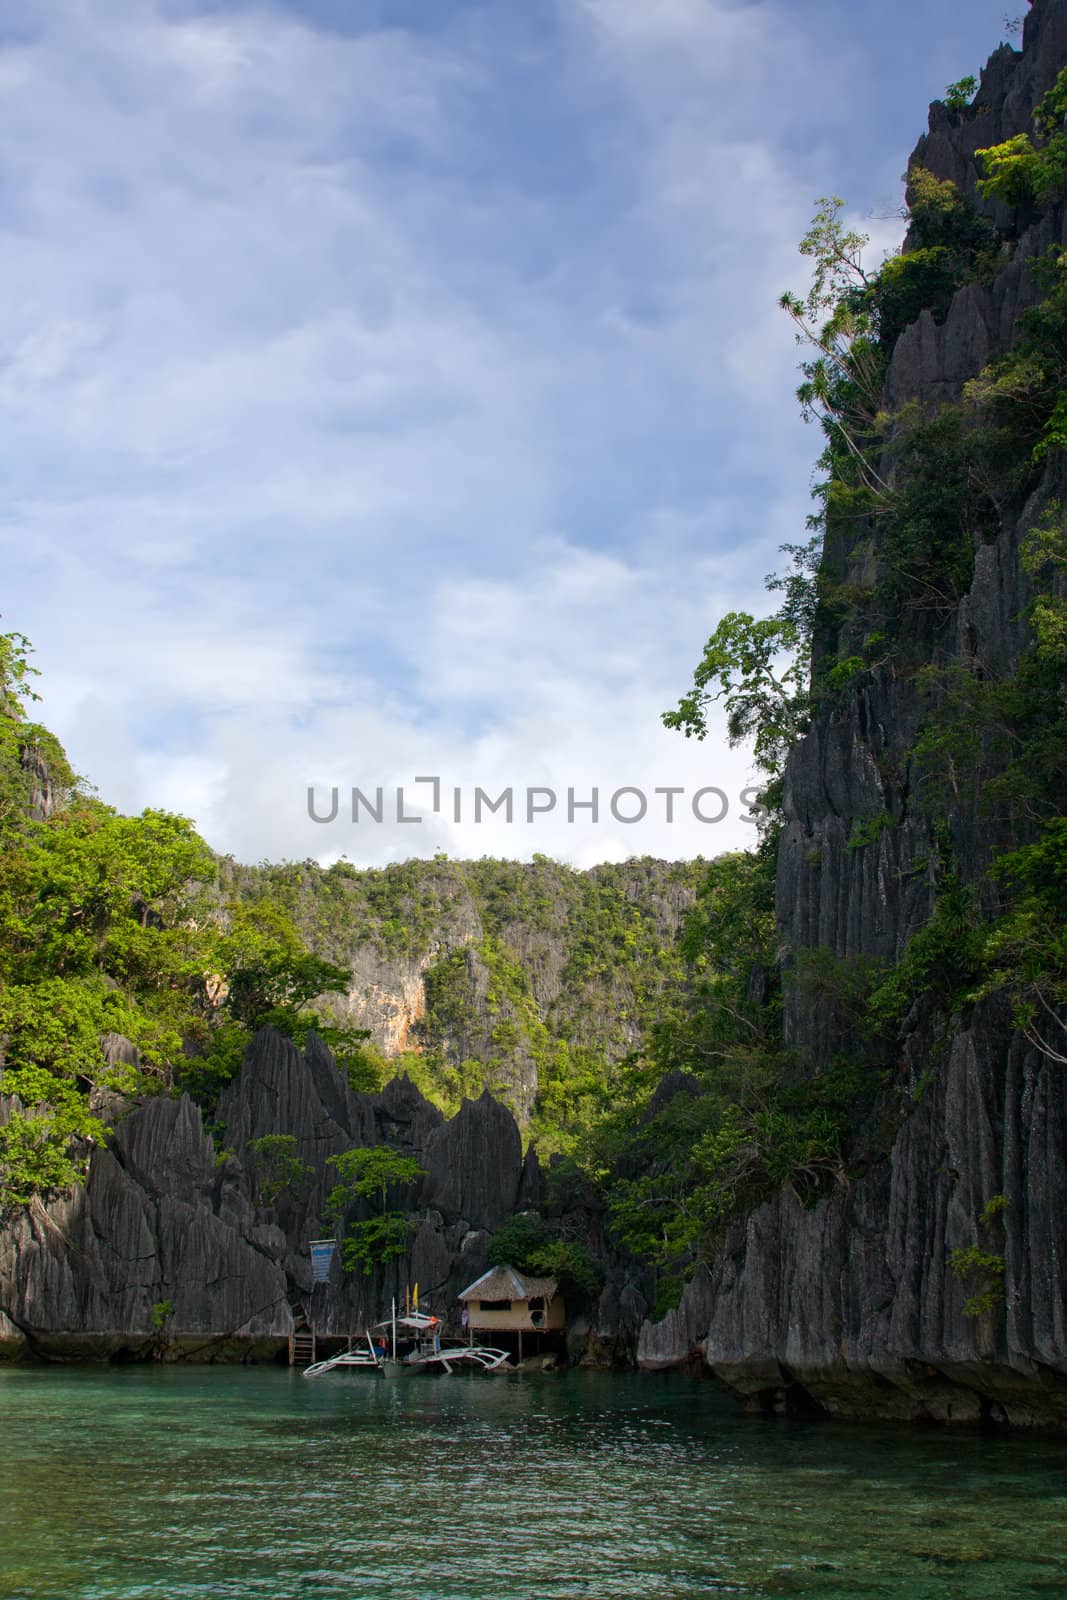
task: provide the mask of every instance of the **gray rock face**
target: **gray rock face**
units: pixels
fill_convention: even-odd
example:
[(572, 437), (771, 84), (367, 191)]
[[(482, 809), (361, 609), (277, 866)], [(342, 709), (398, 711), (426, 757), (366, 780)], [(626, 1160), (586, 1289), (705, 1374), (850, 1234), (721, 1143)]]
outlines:
[(51, 817), (60, 805), (62, 797), (43, 752), (33, 744), (25, 744), (20, 750), (20, 764), (29, 782), (29, 791), (27, 797), (29, 816), (35, 820), (42, 821)]
[(465, 1101), (457, 1116), (438, 1130), (428, 1147), (429, 1171), (424, 1192), (425, 1202), (451, 1214), (464, 1217), (473, 1228), (491, 1230), (499, 1226), (517, 1209), (523, 1172), (521, 1141), (513, 1116), (485, 1091), (477, 1102)]
[[(637, 1362), (648, 1369), (683, 1365), (699, 1350), (711, 1371), (758, 1409), (775, 1411), (814, 1404), (838, 1416), (952, 1422), (998, 1421), (1034, 1427), (1067, 1426), (1067, 1104), (1060, 1067), (1027, 1047), (992, 1005), (985, 1005), (952, 1041), (946, 1063), (933, 1076), (898, 1136), (888, 1163), (808, 1209), (785, 1191), (733, 1228), (709, 1276), (702, 1270), (687, 1287), (679, 1310), (641, 1330)], [(949, 1255), (974, 1246), (1004, 1256), (1004, 1292), (982, 1316), (965, 1315), (965, 1302), (987, 1286), (980, 1273), (956, 1278)], [(929, 1041), (914, 1041), (909, 1053), (914, 1084), (924, 1072)], [(981, 1223), (987, 1202), (1002, 1194), (1009, 1203), (994, 1221)]]
[(242, 1196), (226, 1193), (216, 1171), (214, 1150), (190, 1101), (157, 1098), (132, 1111), (116, 1127), (110, 1147), (93, 1150), (87, 1183), (70, 1197), (44, 1205), (37, 1202), (8, 1220), (0, 1235), (0, 1349), (67, 1356), (149, 1352), (159, 1340), (152, 1321), (153, 1306), (173, 1302), (172, 1332), (184, 1347), (208, 1355), (244, 1352), (287, 1334), (291, 1323), (282, 1261), (285, 1240), (277, 1230), (256, 1227), (254, 1213)]
[(708, 1329), (714, 1306), (711, 1277), (706, 1268), (700, 1265), (685, 1287), (678, 1306), (657, 1323), (645, 1321), (641, 1325), (637, 1351), (637, 1365), (646, 1370), (659, 1370), (686, 1365), (701, 1365), (706, 1355)]
[[(419, 1283), (421, 1304), (444, 1317), (455, 1317), (457, 1293), (484, 1270), (489, 1231), (511, 1214), (521, 1196), (536, 1204), (537, 1161), (523, 1161), (520, 1136), (512, 1115), (488, 1095), (466, 1104), (449, 1124), (405, 1077), (391, 1082), (380, 1096), (357, 1095), (348, 1088), (323, 1045), (313, 1037), (303, 1053), (272, 1029), (261, 1032), (219, 1106), (224, 1152), (218, 1155), (191, 1100), (159, 1097), (131, 1109), (118, 1099), (106, 1109), (114, 1124), (107, 1147), (92, 1150), (87, 1182), (71, 1196), (8, 1216), (0, 1230), (0, 1355), (36, 1354), (62, 1358), (160, 1354), (164, 1341), (153, 1324), (153, 1307), (173, 1303), (165, 1332), (169, 1353), (221, 1358), (280, 1353), (293, 1326), (293, 1305), (300, 1305), (321, 1334), (358, 1332), (387, 1315), (394, 1297), (403, 1306), (406, 1289)], [(325, 1196), (336, 1180), (328, 1159), (346, 1150), (382, 1143), (414, 1156), (427, 1175), (406, 1196), (412, 1220), (407, 1254), (369, 1274), (344, 1274), (337, 1260), (330, 1285), (312, 1288), (308, 1242), (331, 1227), (322, 1220)], [(307, 1182), (269, 1208), (260, 1203), (248, 1163), (250, 1143), (266, 1134), (289, 1135), (310, 1171)], [(119, 1060), (125, 1043), (116, 1037), (110, 1045)]]
[[(785, 1192), (736, 1227), (711, 1275), (705, 1358), (714, 1372), (761, 1407), (779, 1408), (798, 1393), (837, 1415), (956, 1421), (997, 1420), (1036, 1426), (1067, 1423), (1067, 1266), (1063, 1251), (1067, 1172), (1067, 1109), (1058, 1067), (1015, 1040), (1004, 1046), (1003, 1019), (979, 1011), (971, 1027), (954, 1038), (948, 1058), (901, 1131), (888, 1165), (809, 1210)], [(958, 1279), (948, 1266), (950, 1253), (976, 1244), (1005, 1258), (1004, 1299), (983, 1316), (965, 1316), (963, 1304), (983, 1286), (980, 1274)], [(993, 1224), (978, 1221), (985, 1204), (997, 1194), (1009, 1197), (1009, 1206)], [(674, 1330), (662, 1324), (647, 1334), (649, 1350), (668, 1345)]]
[(632, 1366), (639, 1333), (647, 1317), (649, 1302), (644, 1293), (646, 1273), (628, 1266), (613, 1266), (608, 1269), (596, 1306), (591, 1328), (586, 1336), (581, 1358), (585, 1365)]
[[(786, 1191), (733, 1228), (709, 1275), (692, 1284), (678, 1312), (642, 1329), (638, 1358), (649, 1367), (681, 1362), (702, 1345), (709, 1369), (763, 1410), (814, 1404), (836, 1415), (951, 1420), (1003, 1419), (1019, 1425), (1067, 1425), (1067, 1085), (1062, 1068), (1026, 1046), (1002, 1010), (987, 1002), (945, 1039), (915, 1024), (901, 1042), (902, 1096), (909, 1109), (887, 1159), (808, 1210)], [(788, 763), (777, 884), (777, 917), (783, 948), (823, 947), (842, 957), (895, 959), (932, 909), (933, 824), (916, 791), (909, 758), (922, 710), (914, 681), (868, 673), (845, 705), (819, 717)], [(890, 409), (916, 399), (927, 411), (958, 398), (965, 382), (1013, 339), (1021, 311), (1039, 296), (1028, 263), (1067, 236), (1067, 209), (1062, 204), (1020, 236), (1013, 260), (990, 286), (962, 289), (940, 328), (927, 312), (899, 337), (886, 382)], [(987, 67), (975, 109), (957, 116), (937, 107), (912, 160), (976, 193), (975, 150), (1028, 128), (1032, 107), (1067, 62), (1067, 0), (1037, 0), (1027, 20), (1024, 53), (1000, 49)], [(1024, 646), (1028, 588), (1019, 560), (1019, 539), (1049, 501), (1064, 497), (1064, 470), (1052, 460), (1024, 515), (978, 552), (973, 581), (940, 645), (995, 676), (1012, 671)], [(995, 850), (1013, 842), (976, 808), (963, 806), (953, 819), (953, 856), (963, 880), (976, 881)], [(831, 1019), (796, 988), (786, 991), (785, 1041), (817, 1063), (829, 1061), (836, 1044)], [(954, 1276), (950, 1254), (974, 1246), (1004, 1260), (1003, 1291), (976, 1271)], [(965, 1315), (964, 1305), (992, 1286), (992, 1303), (981, 1315)], [(854, 826), (880, 816), (886, 822), (856, 848)], [(982, 1209), (999, 1195), (1008, 1208), (984, 1224)], [(855, 560), (877, 560), (877, 537)]]

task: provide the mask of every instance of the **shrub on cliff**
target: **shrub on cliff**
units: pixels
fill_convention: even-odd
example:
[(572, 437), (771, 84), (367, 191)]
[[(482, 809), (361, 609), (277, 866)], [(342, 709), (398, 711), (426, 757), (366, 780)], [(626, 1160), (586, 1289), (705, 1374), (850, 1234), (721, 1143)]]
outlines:
[(1033, 136), (1025, 133), (1014, 136), (998, 145), (976, 150), (976, 156), (983, 164), (986, 176), (978, 184), (984, 197), (999, 200), (1014, 208), (1029, 202), (1041, 205), (1061, 194), (1067, 179), (1067, 133), (1063, 130), (1067, 115), (1067, 71), (1065, 67), (1039, 104), (1033, 116)]

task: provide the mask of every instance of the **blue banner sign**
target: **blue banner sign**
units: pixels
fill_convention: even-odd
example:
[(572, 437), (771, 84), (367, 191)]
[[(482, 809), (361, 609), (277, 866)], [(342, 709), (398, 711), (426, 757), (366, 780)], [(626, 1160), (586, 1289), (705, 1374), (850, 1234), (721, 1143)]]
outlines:
[(333, 1257), (336, 1246), (336, 1239), (311, 1241), (310, 1246), (313, 1283), (324, 1283), (328, 1281)]

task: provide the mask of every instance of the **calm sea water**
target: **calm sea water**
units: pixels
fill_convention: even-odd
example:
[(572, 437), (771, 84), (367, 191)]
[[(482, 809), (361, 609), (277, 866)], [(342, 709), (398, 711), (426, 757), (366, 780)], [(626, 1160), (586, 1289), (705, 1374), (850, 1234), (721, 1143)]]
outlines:
[(307, 1381), (285, 1369), (0, 1369), (0, 1594), (20, 1600), (220, 1600), (224, 1597), (323, 1600), (660, 1600), (706, 1595), (995, 1600), (1067, 1595), (1067, 1446), (1023, 1440), (741, 1420), (710, 1386), (682, 1378), (576, 1373), (519, 1377), (337, 1374)]

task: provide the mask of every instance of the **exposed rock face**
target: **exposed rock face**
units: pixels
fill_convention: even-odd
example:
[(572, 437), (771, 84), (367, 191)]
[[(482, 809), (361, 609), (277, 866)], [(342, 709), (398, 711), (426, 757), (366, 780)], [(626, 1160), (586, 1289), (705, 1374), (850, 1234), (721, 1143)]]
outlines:
[(711, 1278), (706, 1268), (700, 1266), (684, 1288), (679, 1306), (657, 1323), (645, 1321), (641, 1325), (637, 1350), (637, 1364), (645, 1370), (658, 1370), (685, 1365), (700, 1367), (706, 1355), (708, 1328), (714, 1305)]
[[(785, 1192), (734, 1228), (708, 1279), (691, 1289), (678, 1312), (642, 1330), (639, 1358), (648, 1367), (680, 1362), (703, 1343), (710, 1369), (763, 1409), (814, 1403), (837, 1415), (1067, 1424), (1067, 1090), (1064, 1069), (1025, 1046), (1004, 1011), (987, 1003), (945, 1040), (936, 1041), (914, 1021), (901, 1046), (913, 1100), (887, 1160), (809, 1210)], [(882, 672), (867, 675), (846, 709), (820, 716), (787, 765), (776, 910), (783, 946), (894, 960), (932, 909), (933, 824), (910, 786), (909, 758), (921, 712), (916, 682)], [(926, 313), (898, 339), (888, 375), (886, 404), (893, 409), (914, 398), (929, 411), (959, 398), (964, 383), (1013, 340), (1020, 312), (1039, 297), (1029, 263), (1067, 235), (1067, 209), (1061, 204), (1019, 238), (1013, 260), (991, 285), (961, 289), (941, 327)], [(1029, 128), (1032, 107), (1067, 62), (1067, 2), (1038, 0), (1027, 20), (1023, 55), (1004, 47), (990, 60), (973, 112), (953, 116), (937, 106), (913, 160), (976, 194), (975, 150)], [(996, 676), (1012, 671), (1024, 646), (1027, 584), (1019, 562), (1019, 539), (1049, 501), (1066, 497), (1062, 469), (1051, 463), (1023, 516), (977, 553), (974, 581), (938, 646)], [(949, 1253), (976, 1245), (982, 1208), (996, 1195), (1009, 1201), (985, 1247), (1004, 1255), (1004, 1301), (978, 1317), (963, 1314), (976, 1285), (952, 1275)], [(1011, 843), (994, 822), (970, 812), (953, 820), (953, 855), (963, 881), (975, 882), (995, 850)], [(827, 1020), (794, 989), (786, 1004), (786, 1041), (817, 1063), (829, 1060), (834, 1046)], [(883, 816), (893, 821), (862, 848), (847, 847), (854, 822)], [(850, 578), (858, 583), (877, 553), (874, 547), (853, 553)]]
[(20, 764), (28, 782), (26, 801), (28, 814), (33, 820), (42, 821), (53, 815), (61, 803), (61, 794), (43, 752), (34, 744), (24, 744), (20, 751)]
[(388, 1058), (422, 1047), (417, 1029), (426, 1016), (425, 974), (431, 960), (428, 955), (412, 960), (381, 958), (373, 947), (364, 947), (358, 954), (353, 970), (353, 980), (342, 1009), (353, 1026), (369, 1029), (374, 1041)]
[(152, 1319), (153, 1307), (171, 1301), (174, 1336), (185, 1349), (220, 1355), (264, 1347), (264, 1339), (287, 1334), (291, 1323), (283, 1268), (285, 1240), (277, 1229), (259, 1221), (241, 1190), (217, 1171), (214, 1148), (191, 1101), (156, 1099), (131, 1111), (117, 1123), (109, 1148), (93, 1150), (88, 1183), (70, 1198), (43, 1205), (36, 1203), (10, 1220), (0, 1235), (0, 1350), (69, 1356), (149, 1352), (161, 1341)]
[[(648, 1284), (649, 1273), (631, 1265), (613, 1265), (606, 1270), (604, 1285), (598, 1297), (591, 1326), (581, 1329), (584, 1341), (579, 1354), (584, 1364), (602, 1366), (632, 1366), (638, 1337), (649, 1311)], [(572, 1339), (572, 1347), (577, 1353), (578, 1341)]]
[[(706, 1360), (718, 1375), (762, 1406), (783, 1404), (798, 1389), (835, 1414), (966, 1421), (1002, 1420), (1025, 1426), (1067, 1423), (1067, 1266), (1063, 1249), (1067, 1178), (1067, 1114), (1061, 1068), (1015, 1041), (1005, 1044), (1004, 1018), (980, 1009), (969, 1029), (955, 1036), (945, 1068), (938, 1072), (896, 1142), (889, 1165), (808, 1210), (784, 1192), (736, 1229), (712, 1274), (706, 1330)], [(975, 1244), (977, 1217), (989, 1198), (1009, 1195), (995, 1241), (1005, 1258), (1006, 1303), (975, 1319), (963, 1315), (963, 1304), (974, 1288), (948, 1271), (948, 1254)], [(663, 1325), (647, 1331), (641, 1357), (681, 1348), (691, 1333)]]
[[(351, 915), (337, 932), (331, 949), (338, 959), (352, 967), (353, 977), (347, 995), (336, 1003), (336, 1011), (352, 1025), (369, 1029), (374, 1042), (388, 1058), (424, 1048), (427, 1006), (426, 975), (436, 962), (455, 951), (471, 947), (484, 936), (484, 927), (472, 894), (456, 870), (433, 862), (413, 864), (426, 910), (420, 936), (410, 933), (399, 946), (385, 938), (379, 921)], [(313, 917), (305, 913), (314, 902), (317, 885), (312, 883), (300, 908), (305, 912), (303, 930), (313, 948), (322, 940)]]
[(463, 1215), (474, 1229), (494, 1230), (517, 1209), (523, 1169), (521, 1142), (513, 1117), (486, 1092), (477, 1102), (466, 1101), (456, 1117), (435, 1133), (428, 1150), (429, 1169), (424, 1196), (427, 1203), (449, 1213)]
[[(488, 1235), (521, 1204), (537, 1204), (537, 1161), (523, 1159), (520, 1135), (512, 1114), (486, 1094), (448, 1121), (403, 1077), (375, 1097), (352, 1093), (321, 1043), (312, 1037), (304, 1054), (269, 1028), (259, 1034), (220, 1105), (223, 1151), (218, 1155), (191, 1100), (159, 1097), (131, 1109), (116, 1100), (106, 1109), (114, 1128), (107, 1147), (93, 1150), (86, 1184), (72, 1198), (28, 1207), (0, 1229), (0, 1355), (26, 1353), (64, 1358), (168, 1353), (223, 1359), (277, 1352), (285, 1346), (298, 1305), (322, 1334), (357, 1332), (388, 1314), (394, 1296), (402, 1305), (406, 1288), (418, 1282), (422, 1305), (454, 1319), (458, 1291), (484, 1270)], [(324, 1233), (324, 1198), (335, 1181), (329, 1158), (351, 1148), (385, 1143), (416, 1158), (426, 1175), (401, 1198), (413, 1218), (409, 1253), (368, 1276), (344, 1274), (337, 1260), (330, 1284), (312, 1289), (308, 1240)], [(290, 1135), (310, 1179), (270, 1207), (260, 1205), (249, 1160), (249, 1144), (265, 1135)], [(153, 1325), (153, 1307), (173, 1303), (162, 1331)], [(121, 1060), (125, 1042), (115, 1037), (111, 1047)], [(6, 1119), (10, 1102), (0, 1101), (0, 1122)]]

